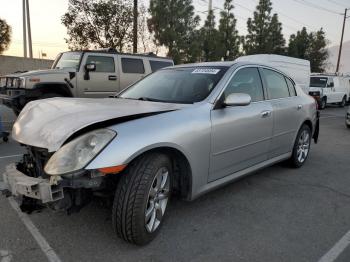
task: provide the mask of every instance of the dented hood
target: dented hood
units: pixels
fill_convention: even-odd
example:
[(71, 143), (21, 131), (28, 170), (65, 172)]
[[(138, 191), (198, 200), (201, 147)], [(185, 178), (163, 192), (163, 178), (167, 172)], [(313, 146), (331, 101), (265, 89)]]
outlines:
[(142, 116), (146, 114), (164, 112), (179, 109), (189, 105), (163, 103), (114, 98), (98, 99), (72, 98), (51, 98), (47, 99), (34, 101), (27, 104), (18, 117), (13, 127), (12, 133), (12, 137), (17, 141), (24, 144), (47, 149), (51, 152), (57, 151), (66, 140), (77, 131), (94, 124), (110, 120), (115, 120), (131, 116)]

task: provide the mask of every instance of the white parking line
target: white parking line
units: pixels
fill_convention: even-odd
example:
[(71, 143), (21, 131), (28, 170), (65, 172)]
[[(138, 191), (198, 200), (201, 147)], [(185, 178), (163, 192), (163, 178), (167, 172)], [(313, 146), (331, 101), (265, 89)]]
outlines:
[(38, 244), (43, 252), (46, 256), (47, 257), (49, 262), (61, 262), (60, 258), (58, 256), (42, 235), (37, 228), (30, 219), (27, 214), (23, 213), (20, 209), (17, 203), (13, 198), (14, 197), (9, 197), (8, 199), (10, 204), (12, 207), (17, 213), (19, 217)]
[(13, 158), (18, 157), (23, 155), (21, 154), (17, 154), (19, 155), (12, 155), (4, 156), (0, 156), (0, 159), (11, 158)]
[(318, 262), (334, 262), (337, 258), (350, 244), (350, 231), (349, 231), (322, 257)]

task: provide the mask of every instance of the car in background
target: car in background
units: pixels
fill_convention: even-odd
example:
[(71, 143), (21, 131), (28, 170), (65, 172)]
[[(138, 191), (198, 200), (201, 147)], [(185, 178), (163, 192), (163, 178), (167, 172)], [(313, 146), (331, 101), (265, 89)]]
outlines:
[(209, 191), (278, 162), (287, 161), (292, 167), (299, 168), (306, 162), (310, 152), (312, 138), (317, 143), (319, 128), (319, 117), (314, 99), (302, 91), (289, 76), (272, 67), (251, 62), (215, 62), (183, 65), (162, 69), (127, 88), (113, 98), (100, 99), (78, 98), (53, 98), (30, 102), (25, 106), (13, 127), (12, 136), (28, 150), (20, 162), (9, 166), (3, 176), (7, 195), (22, 196), (22, 211), (43, 204), (57, 210), (64, 210), (70, 213), (83, 207), (94, 195), (112, 200), (112, 224), (117, 235), (130, 243), (141, 245), (148, 243), (159, 233), (171, 195), (176, 195), (186, 200), (192, 200)]
[(337, 104), (342, 107), (345, 106), (349, 98), (350, 87), (349, 80), (341, 76), (336, 75), (332, 74), (312, 74), (310, 81), (310, 87), (309, 94), (315, 98), (318, 102), (320, 109), (325, 109), (327, 104)]
[(55, 97), (75, 97), (98, 98), (107, 97), (121, 91), (128, 86), (138, 81), (147, 75), (164, 67), (175, 65), (172, 60), (168, 58), (159, 57), (153, 54), (131, 54), (119, 53), (113, 49), (104, 49), (102, 50), (65, 52), (58, 55), (50, 70), (29, 71), (29, 72), (13, 74), (0, 77), (0, 100), (18, 114), (27, 103), (34, 100)]

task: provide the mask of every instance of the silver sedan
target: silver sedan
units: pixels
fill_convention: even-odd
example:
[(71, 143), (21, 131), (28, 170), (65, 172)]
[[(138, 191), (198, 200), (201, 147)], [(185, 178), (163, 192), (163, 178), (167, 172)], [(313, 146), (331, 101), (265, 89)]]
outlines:
[(177, 195), (186, 200), (192, 200), (209, 191), (253, 172), (281, 161), (287, 161), (293, 167), (301, 167), (308, 158), (312, 138), (317, 142), (318, 132), (318, 114), (315, 101), (296, 86), (291, 78), (276, 69), (252, 63), (217, 62), (184, 65), (163, 69), (147, 77), (123, 91), (114, 98), (102, 99), (54, 98), (31, 102), (23, 110), (15, 123), (12, 134), (13, 138), (28, 148), (20, 164), (8, 166), (4, 177), (9, 195), (23, 196), (23, 211), (32, 211), (36, 204), (71, 212), (78, 210), (90, 200), (92, 195), (113, 200), (112, 215), (113, 226), (118, 236), (129, 242), (141, 245), (150, 242), (160, 230), (171, 195)]

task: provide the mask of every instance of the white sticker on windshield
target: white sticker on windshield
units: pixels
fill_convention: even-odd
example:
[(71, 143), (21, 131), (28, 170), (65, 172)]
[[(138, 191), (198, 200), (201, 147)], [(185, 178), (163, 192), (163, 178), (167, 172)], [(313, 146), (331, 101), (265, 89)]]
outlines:
[(191, 73), (194, 74), (216, 74), (221, 71), (219, 70), (221, 69), (219, 69), (203, 68), (201, 69), (196, 69)]

